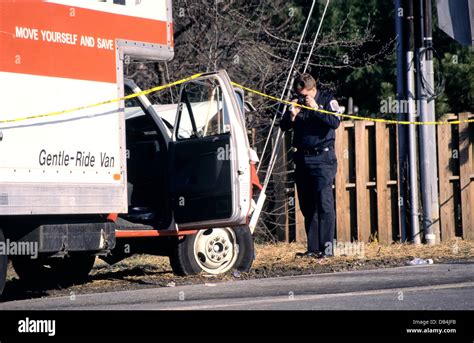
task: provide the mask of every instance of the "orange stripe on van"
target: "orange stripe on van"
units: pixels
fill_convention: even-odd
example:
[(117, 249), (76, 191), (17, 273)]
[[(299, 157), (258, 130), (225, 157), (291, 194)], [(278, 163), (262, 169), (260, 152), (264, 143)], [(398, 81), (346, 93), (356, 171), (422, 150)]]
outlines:
[(115, 233), (116, 238), (132, 238), (157, 237), (178, 236), (182, 236), (194, 234), (198, 231), (196, 230), (186, 230), (182, 231), (168, 230), (116, 230)]
[(114, 222), (116, 222), (117, 218), (118, 218), (118, 214), (116, 213), (111, 213), (107, 216), (107, 220)]
[[(39, 1), (2, 2), (0, 4), (0, 46), (2, 51), (0, 58), (0, 71), (27, 74), (116, 83), (116, 39), (151, 43), (156, 44), (167, 44), (166, 22), (110, 13)], [(72, 34), (77, 34), (77, 41), (76, 45), (63, 43), (47, 42), (42, 39), (41, 30)], [(94, 37), (95, 47), (80, 46), (82, 36)], [(16, 27), (29, 29), (29, 38), (22, 38), (16, 37)], [(100, 38), (102, 42), (113, 41), (113, 50), (98, 48)], [(74, 16), (70, 16), (73, 7)], [(34, 34), (37, 29), (37, 40)]]

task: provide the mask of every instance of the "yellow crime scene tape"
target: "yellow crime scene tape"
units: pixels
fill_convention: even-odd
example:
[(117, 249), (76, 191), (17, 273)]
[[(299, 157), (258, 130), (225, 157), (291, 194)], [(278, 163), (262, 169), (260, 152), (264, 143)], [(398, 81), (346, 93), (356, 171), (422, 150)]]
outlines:
[(242, 89), (260, 96), (282, 103), (299, 107), (331, 115), (339, 116), (343, 118), (347, 118), (357, 120), (362, 120), (376, 122), (381, 122), (391, 124), (412, 125), (451, 125), (465, 123), (469, 123), (474, 122), (474, 119), (461, 120), (445, 121), (404, 121), (394, 120), (379, 118), (366, 117), (347, 114), (341, 114), (334, 112), (314, 108), (303, 105), (297, 104), (257, 91), (234, 82), (232, 82), (233, 85), (242, 88)]
[[(330, 115), (335, 115), (344, 118), (376, 122), (380, 122), (389, 124), (412, 125), (452, 125), (464, 123), (473, 123), (474, 119), (446, 121), (403, 121), (359, 116), (348, 114), (341, 114), (334, 112), (314, 108), (290, 102), (241, 85), (235, 82), (231, 84), (246, 91), (274, 101), (307, 109)], [(92, 104), (74, 108), (42, 114), (4, 120), (0, 120), (0, 124), (17, 122), (65, 114), (100, 106), (124, 100), (127, 100), (159, 91), (193, 80), (203, 75), (203, 73), (198, 73), (186, 78), (181, 79), (168, 84), (159, 86), (123, 97), (104, 101)]]
[(34, 115), (12, 119), (4, 120), (0, 120), (0, 124), (3, 123), (10, 123), (28, 120), (47, 117), (60, 115), (78, 111), (91, 108), (100, 106), (124, 100), (128, 100), (134, 98), (144, 95), (163, 90), (170, 87), (178, 85), (197, 78), (204, 74), (199, 73), (189, 77), (164, 85), (156, 87), (126, 96), (119, 98), (104, 101), (92, 104), (60, 111), (56, 111), (38, 115)]

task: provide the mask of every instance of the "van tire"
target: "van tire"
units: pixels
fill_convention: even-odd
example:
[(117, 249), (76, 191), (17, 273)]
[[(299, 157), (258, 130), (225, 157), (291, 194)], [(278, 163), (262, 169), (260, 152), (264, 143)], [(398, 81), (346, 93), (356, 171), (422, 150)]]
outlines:
[[(6, 254), (2, 254), (1, 256), (0, 254), (0, 296), (3, 292), (6, 281), (8, 262), (8, 257)], [(0, 228), (0, 242), (4, 243), (5, 242), (5, 238), (2, 230)]]
[(170, 254), (169, 255), (169, 259), (171, 267), (174, 273), (179, 276), (185, 276), (198, 274), (201, 270), (198, 265), (193, 256), (193, 246), (195, 235), (188, 235), (173, 240)]
[(95, 256), (82, 253), (73, 253), (63, 258), (44, 258), (40, 257), (36, 259), (32, 259), (27, 256), (18, 256), (12, 257), (12, 265), (20, 279), (25, 282), (31, 284), (40, 280), (44, 280), (47, 282), (51, 282), (62, 285), (67, 285), (82, 282), (86, 280), (95, 262)]
[[(191, 235), (187, 235), (173, 241), (169, 255), (170, 263), (174, 273), (181, 276), (194, 275), (203, 272), (211, 274), (221, 274), (231, 270), (237, 270), (241, 272), (249, 272), (254, 259), (254, 247), (252, 234), (247, 226), (240, 226), (238, 227), (219, 229), (210, 229), (198, 231), (198, 233)], [(209, 248), (216, 245), (211, 245), (211, 242), (216, 240), (219, 245), (223, 244), (234, 254), (227, 263), (220, 265), (210, 260), (212, 256), (205, 256)], [(216, 252), (217, 256), (220, 253)]]
[(243, 226), (236, 228), (237, 232), (238, 232), (237, 236), (239, 247), (239, 254), (236, 262), (233, 269), (243, 272), (249, 272), (250, 270), (256, 255), (255, 253), (254, 242), (252, 234), (248, 226)]

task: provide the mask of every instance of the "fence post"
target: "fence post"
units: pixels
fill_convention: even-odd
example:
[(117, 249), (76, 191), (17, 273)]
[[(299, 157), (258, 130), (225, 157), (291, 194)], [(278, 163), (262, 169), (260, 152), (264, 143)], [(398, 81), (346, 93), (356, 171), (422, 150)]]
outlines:
[(377, 229), (379, 241), (383, 243), (390, 243), (392, 239), (391, 229), (388, 225), (387, 213), (388, 205), (388, 197), (387, 192), (388, 188), (387, 181), (388, 168), (387, 141), (387, 127), (385, 123), (377, 122), (375, 124), (376, 148), (376, 180), (377, 202), (377, 214), (378, 224)]
[(438, 160), (440, 208), (440, 220), (441, 240), (447, 240), (455, 236), (454, 207), (454, 196), (453, 187), (449, 178), (454, 174), (451, 169), (452, 147), (453, 142), (452, 137), (451, 125), (438, 125), (437, 129), (438, 149)]
[(474, 239), (474, 183), (471, 179), (471, 174), (473, 174), (472, 159), (472, 155), (473, 143), (470, 138), (469, 123), (465, 122), (469, 117), (469, 113), (459, 113), (459, 119), (461, 122), (459, 125), (459, 151), (460, 173), (461, 205), (462, 203), (462, 221), (463, 239)]
[(343, 121), (340, 126), (336, 131), (335, 144), (335, 152), (338, 159), (338, 166), (335, 181), (335, 194), (336, 216), (337, 240), (343, 242), (351, 242), (350, 225), (348, 220), (348, 216), (350, 212), (350, 202), (349, 204), (346, 188), (347, 179), (346, 160), (346, 156), (348, 159), (348, 146), (346, 146), (344, 141), (345, 135), (345, 126)]
[(355, 153), (356, 175), (356, 191), (357, 213), (357, 229), (358, 241), (363, 242), (367, 242), (370, 238), (369, 215), (369, 204), (367, 194), (367, 164), (366, 135), (367, 135), (365, 121), (357, 120), (355, 123)]

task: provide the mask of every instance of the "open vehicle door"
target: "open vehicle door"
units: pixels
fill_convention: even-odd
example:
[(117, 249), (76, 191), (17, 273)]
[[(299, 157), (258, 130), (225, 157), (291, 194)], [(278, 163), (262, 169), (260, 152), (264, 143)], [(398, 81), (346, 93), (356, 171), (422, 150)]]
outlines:
[(169, 146), (171, 160), (170, 164), (172, 199), (175, 220), (180, 228), (195, 228), (242, 225), (247, 223), (247, 218), (250, 208), (250, 186), (249, 144), (241, 109), (226, 71), (211, 72), (181, 85), (180, 97), (172, 139)]

